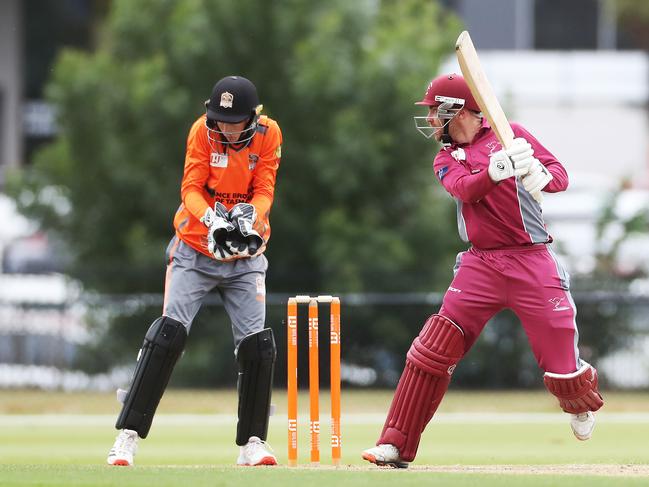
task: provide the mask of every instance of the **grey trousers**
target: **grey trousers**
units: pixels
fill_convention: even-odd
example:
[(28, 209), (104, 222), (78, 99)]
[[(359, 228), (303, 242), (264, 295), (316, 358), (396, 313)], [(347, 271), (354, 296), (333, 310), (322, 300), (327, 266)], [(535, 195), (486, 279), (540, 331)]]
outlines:
[(268, 261), (264, 255), (224, 262), (213, 259), (195, 250), (175, 236), (167, 248), (167, 268), (163, 309), (163, 315), (177, 320), (184, 324), (189, 334), (192, 322), (199, 310), (205, 296), (214, 289), (219, 293), (231, 322), (234, 344), (236, 348), (245, 336), (262, 330), (265, 325), (265, 280)]

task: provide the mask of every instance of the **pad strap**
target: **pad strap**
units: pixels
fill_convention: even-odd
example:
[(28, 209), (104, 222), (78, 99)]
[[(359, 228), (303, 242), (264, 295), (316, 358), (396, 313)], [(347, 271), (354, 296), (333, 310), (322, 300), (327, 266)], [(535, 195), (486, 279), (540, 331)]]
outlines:
[(590, 411), (596, 411), (602, 407), (604, 403), (601, 395), (598, 390), (598, 383), (597, 372), (595, 368), (586, 362), (582, 360), (581, 366), (577, 371), (570, 374), (558, 374), (547, 372), (544, 375), (544, 383), (549, 392), (556, 396), (559, 400), (560, 407), (567, 413), (578, 414)]

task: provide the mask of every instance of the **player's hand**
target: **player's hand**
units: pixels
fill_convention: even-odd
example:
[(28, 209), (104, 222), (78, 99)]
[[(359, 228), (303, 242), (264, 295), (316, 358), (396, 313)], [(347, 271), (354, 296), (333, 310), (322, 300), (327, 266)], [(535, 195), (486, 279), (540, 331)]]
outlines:
[(263, 243), (263, 240), (257, 231), (252, 228), (257, 218), (256, 208), (251, 204), (247, 203), (238, 203), (232, 207), (229, 213), (229, 218), (235, 228), (228, 234), (226, 245), (231, 252), (241, 256), (254, 256)]
[(514, 176), (519, 177), (528, 174), (530, 168), (534, 160), (536, 160), (533, 156), (534, 152), (531, 146), (527, 140), (523, 138), (515, 138), (511, 146), (504, 151), (512, 162), (514, 169)]
[(514, 176), (514, 169), (512, 161), (504, 150), (496, 152), (490, 156), (490, 161), (488, 169), (488, 173), (492, 181), (496, 183), (511, 177)]
[(544, 166), (535, 158), (533, 163), (532, 163), (528, 174), (522, 177), (521, 181), (526, 191), (533, 195), (540, 194), (541, 190), (546, 187), (549, 182), (554, 178), (545, 166)]
[(208, 228), (207, 232), (208, 250), (217, 260), (224, 260), (232, 257), (232, 254), (227, 247), (226, 242), (228, 233), (235, 229), (234, 225), (230, 222), (226, 208), (221, 202), (216, 202), (214, 208), (208, 208), (200, 221)]

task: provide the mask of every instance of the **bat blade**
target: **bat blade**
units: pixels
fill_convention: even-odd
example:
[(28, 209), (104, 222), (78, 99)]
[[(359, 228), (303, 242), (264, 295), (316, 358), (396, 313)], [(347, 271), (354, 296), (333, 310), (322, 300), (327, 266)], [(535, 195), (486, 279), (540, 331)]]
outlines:
[[(508, 149), (514, 140), (514, 133), (487, 77), (483, 69), (474, 45), (468, 32), (464, 30), (459, 36), (456, 42), (456, 54), (463, 76), (469, 87), (472, 94), (503, 148)], [(542, 196), (540, 192), (531, 195), (540, 203), (542, 200)]]
[(514, 137), (513, 132), (504, 112), (482, 67), (477, 53), (468, 31), (463, 31), (458, 38), (455, 46), (457, 58), (463, 75), (471, 91), (483, 114), (487, 119), (491, 127), (504, 148), (510, 147)]

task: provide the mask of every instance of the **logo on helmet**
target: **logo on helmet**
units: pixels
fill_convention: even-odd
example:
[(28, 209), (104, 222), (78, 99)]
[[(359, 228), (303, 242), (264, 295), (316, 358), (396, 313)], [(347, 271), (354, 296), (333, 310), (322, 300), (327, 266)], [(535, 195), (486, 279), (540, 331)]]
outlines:
[(233, 106), (233, 95), (230, 93), (226, 91), (221, 94), (220, 102), (220, 106), (226, 108), (232, 108)]
[(437, 101), (441, 103), (447, 103), (451, 105), (459, 105), (464, 106), (465, 102), (465, 100), (461, 98), (452, 97), (437, 95), (435, 97), (435, 101)]

